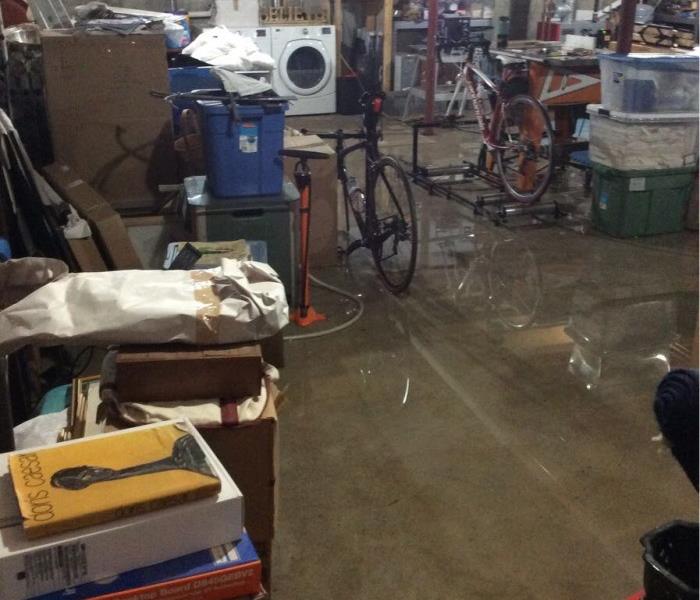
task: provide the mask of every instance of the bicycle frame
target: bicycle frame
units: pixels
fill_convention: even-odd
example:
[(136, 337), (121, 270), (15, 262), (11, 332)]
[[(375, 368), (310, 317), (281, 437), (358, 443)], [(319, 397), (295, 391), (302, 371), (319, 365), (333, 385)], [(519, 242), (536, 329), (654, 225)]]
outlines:
[[(379, 153), (377, 145), (381, 135), (374, 127), (365, 128), (360, 132), (350, 133), (339, 130), (332, 133), (318, 133), (317, 135), (323, 139), (335, 139), (337, 179), (341, 182), (343, 193), (346, 224), (346, 229), (349, 229), (350, 191), (348, 185), (349, 172), (345, 163), (346, 159), (350, 154), (359, 150), (364, 150), (366, 154), (365, 161), (365, 182), (369, 182), (372, 165), (379, 157)], [(365, 201), (371, 209), (365, 213), (375, 216), (373, 191), (369, 189), (364, 189)], [(366, 229), (368, 224), (363, 222), (362, 215), (356, 215), (358, 226)], [(361, 140), (349, 146), (345, 146), (345, 140)], [(366, 231), (361, 231), (363, 246), (367, 240)]]
[[(483, 142), (491, 150), (505, 149), (505, 147), (498, 144), (496, 137), (497, 128), (502, 116), (503, 108), (503, 101), (501, 93), (496, 85), (484, 72), (468, 60), (462, 70), (462, 76), (464, 80), (464, 84), (472, 98), (472, 103), (477, 121), (482, 137)], [(497, 95), (497, 100), (493, 110), (490, 122), (487, 122), (485, 114), (484, 99), (477, 94), (477, 87), (472, 76), (476, 76), (489, 89)]]

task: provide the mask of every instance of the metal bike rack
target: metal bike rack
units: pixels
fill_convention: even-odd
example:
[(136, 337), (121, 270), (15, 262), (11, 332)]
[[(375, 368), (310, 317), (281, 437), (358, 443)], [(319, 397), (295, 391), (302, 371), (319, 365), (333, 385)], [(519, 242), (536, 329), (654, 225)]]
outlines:
[[(460, 119), (442, 119), (429, 122), (421, 121), (412, 123), (412, 154), (408, 174), (413, 183), (426, 190), (431, 195), (441, 196), (449, 200), (453, 200), (473, 209), (474, 214), (486, 216), (498, 224), (507, 223), (509, 217), (529, 215), (534, 218), (547, 216), (557, 218), (564, 214), (556, 202), (539, 203), (528, 205), (512, 201), (503, 190), (500, 178), (492, 172), (473, 162), (465, 161), (458, 165), (442, 167), (428, 167), (419, 165), (419, 136), (422, 129), (448, 129), (479, 124), (476, 120)], [(478, 178), (498, 191), (491, 193), (482, 193), (464, 189), (459, 187)]]

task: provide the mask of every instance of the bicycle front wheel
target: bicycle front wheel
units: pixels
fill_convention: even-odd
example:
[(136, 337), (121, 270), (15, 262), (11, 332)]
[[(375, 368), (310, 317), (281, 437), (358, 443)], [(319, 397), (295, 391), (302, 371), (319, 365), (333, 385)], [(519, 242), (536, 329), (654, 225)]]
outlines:
[(541, 103), (530, 95), (517, 95), (504, 104), (497, 131), (497, 145), (496, 157), (500, 177), (507, 192), (515, 200), (526, 203), (532, 203), (538, 200), (546, 190), (551, 180), (554, 168), (553, 145), (553, 134), (548, 114)]
[(385, 285), (392, 293), (397, 294), (407, 289), (411, 282), (415, 271), (417, 251), (417, 234), (416, 211), (410, 184), (403, 168), (394, 157), (383, 156), (373, 165), (370, 182), (368, 188), (373, 202), (367, 202), (367, 211), (374, 209), (374, 215), (367, 214), (369, 245), (378, 271)]

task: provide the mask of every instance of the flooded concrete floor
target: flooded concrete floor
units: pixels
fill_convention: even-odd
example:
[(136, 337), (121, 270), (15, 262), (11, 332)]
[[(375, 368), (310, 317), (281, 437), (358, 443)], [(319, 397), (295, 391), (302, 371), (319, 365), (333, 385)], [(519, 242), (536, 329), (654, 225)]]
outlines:
[[(283, 382), (290, 398), (281, 410), (281, 472), (278, 527), (274, 547), (273, 595), (277, 600), (414, 599), (622, 600), (642, 587), (641, 534), (676, 517), (697, 519), (697, 494), (664, 446), (652, 440), (657, 431), (651, 407), (656, 384), (670, 366), (687, 364), (698, 311), (697, 234), (692, 232), (634, 240), (615, 239), (592, 231), (585, 218), (591, 199), (583, 197), (581, 173), (561, 176), (552, 193), (567, 204), (574, 215), (543, 226), (520, 220), (498, 227), (463, 206), (416, 190), (420, 240), (417, 272), (408, 295), (395, 298), (383, 289), (369, 256), (358, 250), (347, 262), (316, 271), (317, 276), (362, 298), (366, 310), (358, 323), (343, 332), (312, 340), (287, 342)], [(479, 147), (441, 132), (426, 142), (426, 162), (444, 164)], [(351, 301), (314, 289), (314, 303), (336, 325), (354, 313)], [(409, 157), (410, 131), (396, 122), (386, 123), (386, 152)], [(289, 118), (292, 126), (320, 129), (353, 128), (360, 117)], [(494, 273), (507, 275), (502, 281), (528, 281), (517, 293), (494, 284)]]

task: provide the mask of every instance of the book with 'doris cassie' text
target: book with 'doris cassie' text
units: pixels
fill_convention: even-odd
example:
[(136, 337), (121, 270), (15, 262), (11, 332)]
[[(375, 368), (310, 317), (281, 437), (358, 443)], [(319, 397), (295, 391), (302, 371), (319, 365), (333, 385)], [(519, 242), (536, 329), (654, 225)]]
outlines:
[(59, 444), (27, 452), (20, 452), (9, 455), (9, 469), (20, 510), (24, 530), (29, 540), (152, 511), (217, 494), (221, 488), (220, 481), (195, 437), (184, 423), (168, 423), (161, 426), (128, 430), (118, 435), (93, 437), (70, 444)]

